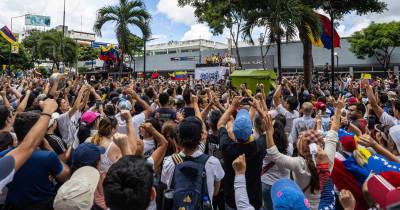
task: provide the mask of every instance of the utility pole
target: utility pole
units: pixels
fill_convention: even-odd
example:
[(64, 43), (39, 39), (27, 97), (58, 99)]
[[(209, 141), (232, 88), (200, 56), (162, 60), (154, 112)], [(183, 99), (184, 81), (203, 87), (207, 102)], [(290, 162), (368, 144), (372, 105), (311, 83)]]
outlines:
[(332, 82), (331, 90), (331, 94), (333, 97), (334, 93), (334, 85), (335, 79), (334, 75), (335, 71), (335, 57), (334, 52), (335, 48), (334, 43), (334, 21), (333, 10), (331, 6), (330, 16), (331, 20), (331, 84)]
[(63, 22), (62, 31), (64, 37), (65, 34), (65, 10), (66, 0), (64, 0), (63, 15)]

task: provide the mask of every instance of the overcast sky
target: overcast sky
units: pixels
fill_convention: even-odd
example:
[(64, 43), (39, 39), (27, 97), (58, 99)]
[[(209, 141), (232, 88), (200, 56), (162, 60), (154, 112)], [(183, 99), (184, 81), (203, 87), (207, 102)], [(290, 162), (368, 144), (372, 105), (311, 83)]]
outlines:
[[(201, 38), (224, 42), (226, 41), (227, 33), (219, 36), (213, 36), (207, 25), (197, 23), (193, 13), (194, 9), (190, 7), (181, 8), (177, 6), (177, 0), (144, 0), (147, 8), (153, 17), (151, 25), (153, 38), (159, 38), (151, 42), (155, 43), (166, 42), (172, 40), (185, 40)], [(51, 16), (51, 27), (63, 24), (62, 23), (63, 0), (0, 0), (0, 6), (1, 10), (0, 17), (0, 27), (7, 24), (10, 28), (10, 17), (18, 16), (29, 13), (32, 14)], [(95, 20), (97, 10), (103, 6), (112, 4), (116, 4), (119, 0), (66, 0), (66, 24), (71, 29), (92, 32), (93, 24)], [(400, 0), (384, 0), (388, 5), (388, 10), (381, 14), (372, 14), (360, 17), (354, 14), (347, 15), (337, 29), (341, 36), (349, 36), (354, 32), (366, 27), (371, 21), (380, 22), (386, 22), (396, 20), (400, 20)], [(97, 40), (107, 42), (116, 43), (114, 25), (111, 23), (105, 25), (102, 31), (102, 37), (98, 37)], [(24, 25), (24, 18), (16, 18), (13, 22), (13, 26), (14, 32), (22, 32)], [(138, 29), (132, 28), (133, 33), (140, 35)]]

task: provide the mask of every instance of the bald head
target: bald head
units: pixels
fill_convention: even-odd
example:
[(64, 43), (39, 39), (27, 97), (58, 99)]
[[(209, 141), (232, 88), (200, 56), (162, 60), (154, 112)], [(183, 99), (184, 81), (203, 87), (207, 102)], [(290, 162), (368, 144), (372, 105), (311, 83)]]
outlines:
[(311, 115), (313, 110), (313, 106), (312, 103), (308, 102), (304, 102), (302, 106), (303, 112), (305, 115)]

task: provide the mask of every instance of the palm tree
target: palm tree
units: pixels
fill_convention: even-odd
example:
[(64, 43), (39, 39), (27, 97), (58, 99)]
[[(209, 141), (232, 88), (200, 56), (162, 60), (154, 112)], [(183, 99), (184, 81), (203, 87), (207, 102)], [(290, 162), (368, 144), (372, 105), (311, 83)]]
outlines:
[(257, 26), (262, 27), (266, 27), (270, 43), (276, 43), (277, 48), (278, 72), (278, 78), (281, 78), (282, 69), (281, 52), (281, 46), (283, 36), (288, 41), (296, 37), (298, 31), (302, 36), (301, 32), (305, 32), (298, 29), (308, 24), (311, 30), (306, 31), (308, 36), (308, 33), (318, 34), (318, 30), (312, 30), (314, 29), (318, 29), (318, 20), (311, 8), (302, 4), (297, 0), (266, 0), (258, 2), (265, 5), (257, 7), (263, 9), (254, 10), (250, 11), (245, 14), (246, 23), (242, 29), (244, 36), (253, 42), (251, 35), (252, 33), (252, 29)]
[[(122, 52), (122, 58), (124, 58), (125, 53), (129, 52), (129, 37), (131, 33), (129, 26), (134, 26), (140, 29), (143, 35), (143, 39), (147, 39), (151, 36), (151, 31), (149, 26), (148, 21), (151, 17), (145, 8), (144, 3), (140, 0), (119, 0), (119, 4), (112, 6), (107, 6), (100, 8), (97, 12), (97, 17), (94, 26), (94, 31), (101, 37), (101, 30), (105, 23), (112, 22), (116, 24), (116, 28), (115, 31), (119, 46)], [(120, 73), (122, 69), (122, 66), (120, 66)]]

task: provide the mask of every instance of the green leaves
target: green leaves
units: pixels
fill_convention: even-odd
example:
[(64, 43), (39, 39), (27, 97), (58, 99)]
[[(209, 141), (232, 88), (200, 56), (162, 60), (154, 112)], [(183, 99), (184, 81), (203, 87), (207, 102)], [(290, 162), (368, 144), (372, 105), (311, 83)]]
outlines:
[(96, 33), (101, 37), (101, 30), (104, 24), (108, 22), (115, 23), (116, 27), (115, 32), (116, 32), (119, 48), (125, 53), (129, 51), (129, 41), (128, 39), (131, 33), (132, 33), (129, 27), (132, 26), (139, 28), (144, 38), (149, 38), (151, 34), (151, 30), (149, 25), (149, 21), (151, 18), (151, 16), (146, 9), (144, 3), (140, 0), (119, 0), (119, 4), (114, 6), (106, 6), (99, 9), (97, 13), (97, 17), (93, 28)]
[(378, 62), (386, 69), (390, 63), (391, 54), (395, 48), (400, 46), (400, 22), (392, 22), (388, 23), (373, 23), (368, 27), (362, 30), (363, 31), (356, 32), (351, 36), (350, 41), (351, 45), (350, 50), (359, 58), (363, 59), (366, 57), (371, 57), (375, 56)]
[(61, 61), (67, 65), (71, 65), (76, 63), (78, 55), (78, 45), (73, 39), (63, 36), (62, 32), (54, 30), (49, 30), (51, 31), (42, 32), (38, 44), (39, 51), (41, 59), (48, 59), (55, 63), (58, 66)]
[(7, 41), (2, 37), (0, 37), (0, 69), (2, 72), (2, 65), (9, 65), (9, 59), (11, 58), (11, 62), (12, 68), (14, 70), (21, 70), (34, 67), (33, 66), (33, 62), (31, 62), (31, 59), (30, 54), (23, 45), (24, 44), (20, 44), (19, 50), (19, 54), (11, 54), (11, 57), (10, 57), (10, 53), (11, 47), (9, 42)]
[(94, 60), (98, 58), (100, 54), (100, 50), (92, 47), (90, 46), (80, 46), (78, 52), (78, 60), (81, 61), (85, 61)]

